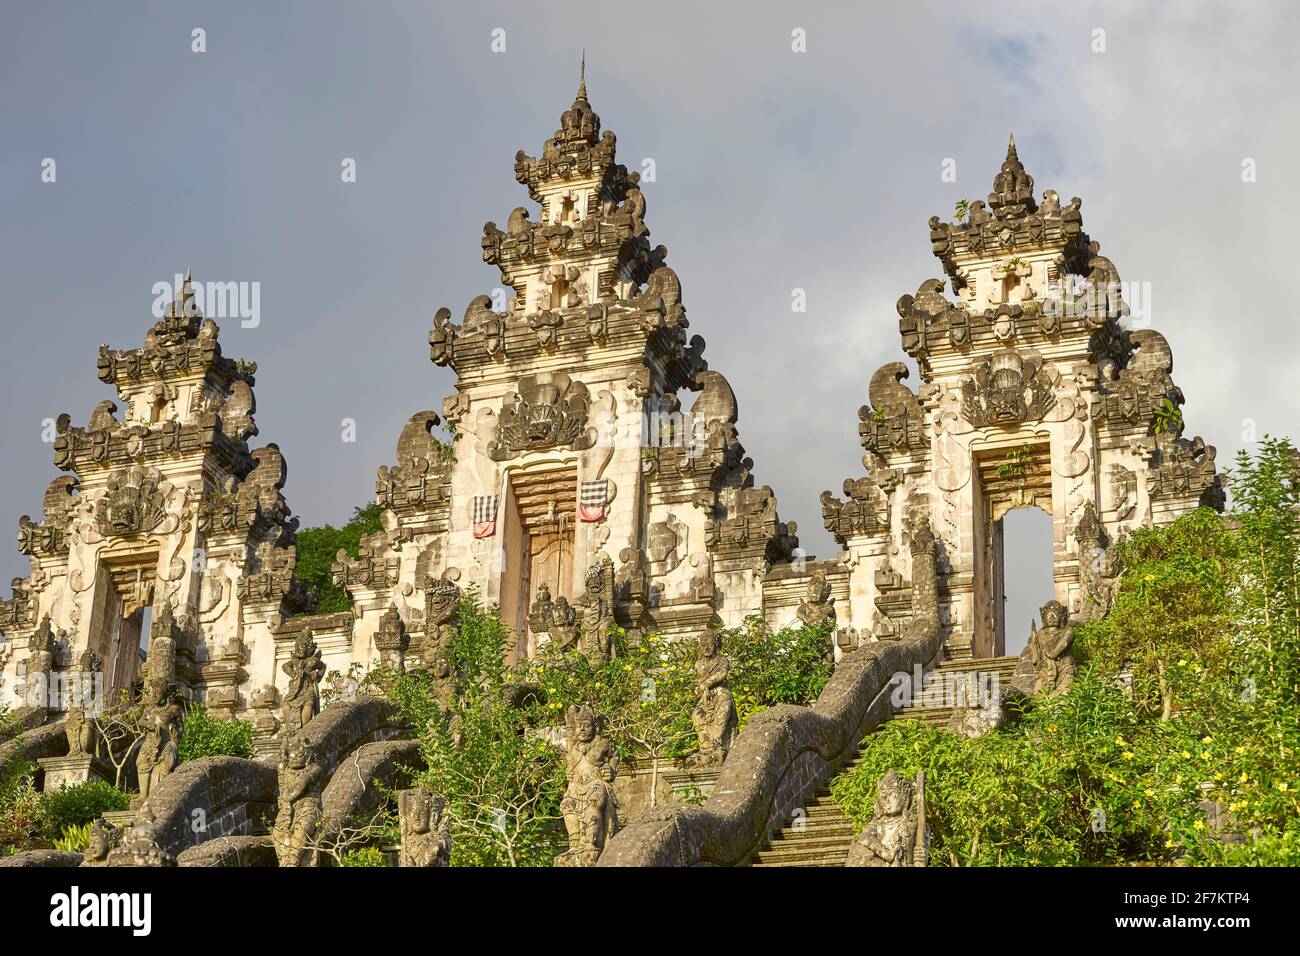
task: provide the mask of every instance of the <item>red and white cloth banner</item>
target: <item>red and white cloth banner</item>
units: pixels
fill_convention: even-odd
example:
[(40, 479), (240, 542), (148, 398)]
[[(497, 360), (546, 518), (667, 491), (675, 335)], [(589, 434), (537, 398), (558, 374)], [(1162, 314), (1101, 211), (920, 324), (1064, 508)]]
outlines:
[(585, 481), (581, 482), (580, 487), (578, 506), (578, 516), (584, 522), (599, 522), (605, 518), (608, 501), (608, 480)]
[(495, 534), (498, 498), (497, 494), (487, 496), (474, 496), (473, 501), (473, 539), (491, 538)]

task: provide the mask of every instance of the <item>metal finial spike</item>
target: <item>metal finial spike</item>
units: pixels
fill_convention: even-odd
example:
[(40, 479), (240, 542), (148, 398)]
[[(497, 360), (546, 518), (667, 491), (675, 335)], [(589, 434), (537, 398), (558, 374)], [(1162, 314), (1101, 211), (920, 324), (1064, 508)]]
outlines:
[(580, 71), (580, 82), (577, 97), (583, 100), (587, 99), (587, 93), (585, 83), (585, 47), (582, 52)]

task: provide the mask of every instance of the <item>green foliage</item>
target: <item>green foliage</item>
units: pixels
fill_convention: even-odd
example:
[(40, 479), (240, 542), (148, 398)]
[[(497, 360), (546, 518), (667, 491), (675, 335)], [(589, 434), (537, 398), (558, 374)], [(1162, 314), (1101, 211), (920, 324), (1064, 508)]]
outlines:
[(779, 703), (810, 705), (815, 702), (834, 670), (833, 651), (829, 631), (801, 626), (772, 630), (758, 615), (747, 618), (741, 626), (722, 631), (724, 653), (730, 662), (729, 681), (742, 729), (753, 714)]
[(34, 786), (34, 766), (11, 762), (2, 769), (0, 784), (0, 854), (7, 855), (40, 846), (39, 835), (45, 827), (48, 815), (44, 797)]
[[(1254, 455), (1242, 453), (1232, 474), (1234, 508), (1229, 523), (1202, 509), (1160, 528), (1136, 530), (1118, 549), (1120, 576), (1113, 606), (1104, 619), (1081, 628), (1076, 643), (1083, 665), (1069, 693), (1038, 701), (1022, 723), (972, 741), (911, 721), (892, 722), (868, 739), (862, 766), (834, 780), (833, 792), (860, 825), (872, 816), (876, 782), (890, 767), (908, 775), (924, 768), (934, 864), (1017, 865), (1160, 863), (1300, 866), (1300, 798), (1294, 778), (1300, 739), (1300, 483), (1294, 450), (1286, 442), (1264, 438)], [(1236, 839), (1215, 832), (1206, 810), (1215, 803), (1229, 814), (1225, 827)]]
[(227, 755), (251, 759), (253, 753), (253, 728), (251, 723), (237, 720), (225, 721), (216, 719), (201, 705), (192, 705), (183, 717), (181, 733), (178, 746), (181, 763), (200, 758)]
[(1153, 417), (1150, 426), (1154, 434), (1169, 432), (1177, 433), (1183, 430), (1183, 415), (1181, 409), (1168, 398), (1164, 398), (1160, 406), (1154, 408)]
[(125, 810), (130, 807), (131, 795), (103, 781), (93, 780), (85, 783), (63, 787), (44, 795), (45, 813), (43, 836), (48, 841), (53, 841), (62, 835), (66, 829), (91, 823), (107, 812)]
[(65, 828), (60, 836), (53, 840), (52, 849), (68, 852), (84, 852), (89, 846), (91, 823), (72, 825)]
[(341, 855), (339, 865), (345, 867), (384, 867), (388, 865), (384, 851), (377, 847), (369, 846), (347, 851)]
[(452, 866), (547, 866), (565, 846), (558, 804), (566, 784), (561, 753), (533, 729), (540, 706), (536, 701), (517, 708), (511, 701), (517, 675), (508, 664), (514, 637), (495, 611), (482, 611), (472, 590), (461, 603), (459, 631), (449, 647), (461, 692), (455, 713), (444, 713), (432, 695), (428, 672), (415, 672), (378, 680), (419, 734), (427, 769), (419, 784), (447, 799), (446, 813), (452, 829)]
[(959, 222), (963, 221), (969, 212), (969, 201), (963, 198), (956, 202), (954, 211), (955, 219)]
[(352, 518), (339, 529), (328, 524), (318, 527), (300, 530), (297, 535), (299, 557), (294, 573), (295, 578), (303, 582), (318, 599), (317, 613), (331, 613), (351, 610), (351, 600), (345, 591), (333, 586), (330, 570), (340, 549), (344, 550), (354, 558), (358, 556), (361, 536), (381, 531), (379, 504), (373, 503), (363, 507), (355, 508)]

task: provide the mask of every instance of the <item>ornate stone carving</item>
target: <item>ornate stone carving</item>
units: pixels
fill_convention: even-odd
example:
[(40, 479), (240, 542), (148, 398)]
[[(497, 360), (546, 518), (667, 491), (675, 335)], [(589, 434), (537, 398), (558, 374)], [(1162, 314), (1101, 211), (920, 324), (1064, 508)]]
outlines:
[(581, 627), (580, 646), (584, 654), (594, 659), (609, 660), (613, 652), (613, 641), (608, 629), (614, 622), (614, 596), (615, 573), (612, 559), (607, 554), (601, 553), (597, 561), (587, 569), (584, 580), (584, 593), (581, 599)]
[(400, 672), (405, 670), (405, 654), (410, 642), (404, 624), (395, 604), (390, 603), (389, 608), (381, 618), (375, 637), (375, 644), (382, 666), (395, 672)]
[(699, 637), (696, 666), (696, 704), (691, 716), (699, 744), (699, 751), (688, 761), (692, 767), (716, 767), (721, 765), (730, 749), (733, 737), (738, 732), (738, 720), (733, 697), (728, 685), (729, 662), (721, 652), (722, 638), (715, 626), (711, 624)]
[(802, 624), (810, 629), (830, 631), (834, 629), (837, 617), (831, 592), (831, 586), (823, 569), (817, 568), (809, 578), (805, 599), (798, 608), (797, 615)]
[(924, 416), (923, 409), (915, 394), (900, 382), (911, 374), (905, 364), (896, 361), (881, 367), (872, 377), (869, 388), (870, 405), (864, 405), (859, 410), (859, 434), (862, 445), (868, 452), (885, 453), (892, 449), (904, 450), (922, 448), (928, 443), (923, 428)]
[(398, 791), (398, 802), (400, 837), (399, 867), (449, 867), (451, 846), (450, 821), (444, 818), (445, 800), (421, 788)]
[(924, 807), (924, 772), (919, 773), (914, 783), (891, 770), (877, 782), (878, 795), (873, 818), (853, 841), (846, 864), (850, 867), (902, 867), (925, 866), (927, 862), (927, 831)]
[(1033, 625), (1029, 641), (1021, 655), (1012, 682), (1012, 689), (1031, 696), (1036, 694), (1062, 692), (1068, 689), (1074, 679), (1076, 668), (1072, 653), (1073, 631), (1068, 622), (1068, 611), (1059, 601), (1051, 600), (1042, 606), (1040, 613), (1043, 624), (1041, 629)]
[(889, 530), (889, 503), (888, 498), (874, 480), (869, 477), (855, 479), (845, 479), (843, 489), (848, 501), (838, 499), (829, 491), (823, 491), (820, 497), (825, 528), (833, 534), (837, 542), (845, 545), (849, 538), (861, 535), (870, 535)]
[(324, 676), (326, 670), (321, 653), (310, 628), (304, 628), (296, 639), (290, 657), (281, 668), (288, 677), (288, 686), (283, 695), (281, 730), (285, 735), (296, 735), (319, 711), (319, 685)]
[(324, 768), (316, 761), (311, 741), (295, 734), (286, 738), (278, 773), (277, 813), (271, 833), (280, 867), (314, 867), (319, 865), (318, 852), (314, 847), (323, 819), (321, 794), (324, 784)]
[(143, 723), (145, 731), (136, 760), (141, 801), (146, 800), (157, 787), (179, 764), (179, 739), (181, 708), (175, 694), (174, 687), (161, 678), (152, 677), (145, 682)]
[(134, 466), (114, 475), (108, 482), (107, 493), (96, 506), (96, 524), (98, 532), (105, 537), (129, 536), (157, 529), (167, 517), (166, 500), (171, 488), (156, 469)]
[(1050, 372), (1045, 369), (1040, 355), (1031, 349), (1021, 353), (1009, 348), (973, 364), (972, 377), (963, 384), (963, 417), (975, 427), (982, 427), (1041, 420), (1055, 403), (1054, 385)]
[(544, 582), (539, 585), (537, 595), (531, 607), (529, 622), (530, 631), (557, 649), (562, 650), (569, 647), (577, 637), (577, 611), (562, 594), (558, 600), (552, 600), (549, 586)]
[(617, 803), (613, 786), (618, 766), (617, 751), (611, 742), (601, 735), (602, 720), (589, 705), (573, 705), (566, 712), (566, 791), (561, 803), (561, 810), (569, 840), (569, 850), (556, 859), (556, 866), (593, 866), (608, 842), (619, 830)]
[(494, 439), (488, 446), (488, 455), (496, 461), (504, 461), (532, 451), (569, 447), (580, 450), (591, 447), (595, 440), (594, 430), (588, 430), (588, 412), (590, 400), (586, 387), (580, 382), (571, 380), (561, 372), (548, 378), (529, 376), (520, 379), (519, 390), (507, 397), (499, 417)]

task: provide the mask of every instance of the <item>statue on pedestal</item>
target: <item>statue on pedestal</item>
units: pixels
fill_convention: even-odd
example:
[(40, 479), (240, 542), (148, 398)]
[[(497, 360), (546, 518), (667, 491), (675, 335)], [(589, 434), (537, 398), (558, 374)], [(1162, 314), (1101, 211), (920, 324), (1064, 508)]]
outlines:
[(136, 760), (141, 802), (148, 798), (179, 763), (178, 743), (180, 728), (181, 708), (172, 685), (159, 678), (151, 677), (145, 682), (142, 723), (145, 731)]
[(1072, 653), (1073, 631), (1068, 622), (1068, 612), (1060, 602), (1051, 599), (1039, 609), (1044, 627), (1032, 626), (1030, 638), (1018, 662), (1012, 682), (1012, 689), (1031, 696), (1043, 693), (1063, 692), (1071, 686), (1077, 670)]
[(722, 639), (716, 628), (711, 625), (700, 635), (698, 655), (695, 667), (697, 677), (695, 688), (697, 702), (692, 714), (692, 720), (699, 742), (699, 751), (688, 760), (693, 767), (718, 767), (724, 761), (738, 727), (738, 720), (733, 697), (727, 682), (730, 662), (721, 653)]
[(287, 735), (297, 734), (319, 711), (319, 686), (326, 669), (319, 649), (310, 628), (304, 628), (296, 640), (290, 659), (281, 667), (289, 679), (288, 687), (283, 696), (282, 721), (281, 732)]

